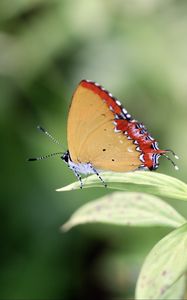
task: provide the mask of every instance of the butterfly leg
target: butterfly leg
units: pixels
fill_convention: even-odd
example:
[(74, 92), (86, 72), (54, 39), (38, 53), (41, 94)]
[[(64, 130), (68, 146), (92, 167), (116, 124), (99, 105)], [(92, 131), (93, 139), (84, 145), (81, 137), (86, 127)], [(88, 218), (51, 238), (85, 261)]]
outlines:
[(80, 183), (80, 188), (82, 189), (83, 188), (83, 184), (81, 175), (78, 173), (74, 167), (71, 167), (72, 170), (75, 175), (78, 179)]
[(98, 177), (103, 184), (106, 189), (107, 185), (102, 178), (98, 172), (92, 165), (91, 162), (89, 165), (90, 167), (93, 171)]

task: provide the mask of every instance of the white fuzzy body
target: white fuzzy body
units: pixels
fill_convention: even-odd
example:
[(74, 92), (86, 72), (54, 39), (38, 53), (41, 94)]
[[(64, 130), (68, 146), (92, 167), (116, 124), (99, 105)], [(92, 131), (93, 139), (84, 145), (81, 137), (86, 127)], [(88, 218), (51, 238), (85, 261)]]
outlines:
[(72, 162), (69, 158), (68, 164), (71, 169), (74, 170), (78, 173), (85, 174), (93, 174), (95, 173), (93, 169), (93, 168), (90, 163), (76, 163)]

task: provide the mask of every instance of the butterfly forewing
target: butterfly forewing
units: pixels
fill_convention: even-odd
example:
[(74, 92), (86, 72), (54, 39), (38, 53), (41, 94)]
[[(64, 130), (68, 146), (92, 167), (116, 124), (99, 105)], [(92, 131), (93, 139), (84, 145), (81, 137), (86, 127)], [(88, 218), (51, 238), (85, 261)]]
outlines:
[(101, 170), (108, 170), (120, 172), (133, 170), (137, 168), (141, 165), (141, 161), (139, 159), (140, 153), (136, 152), (136, 147), (133, 143), (133, 140), (128, 140), (126, 136), (121, 132), (115, 132), (115, 125), (113, 124), (115, 116), (113, 112), (109, 108), (104, 100), (95, 92), (87, 87), (81, 85), (80, 83), (73, 96), (68, 118), (68, 145), (71, 158), (74, 163), (85, 163), (90, 162), (94, 168)]

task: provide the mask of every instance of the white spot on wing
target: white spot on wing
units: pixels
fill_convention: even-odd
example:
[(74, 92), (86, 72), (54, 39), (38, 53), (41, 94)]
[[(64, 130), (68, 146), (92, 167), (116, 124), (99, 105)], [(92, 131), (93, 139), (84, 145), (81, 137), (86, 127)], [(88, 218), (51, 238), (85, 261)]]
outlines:
[(124, 107), (122, 110), (124, 114), (127, 114), (127, 111)]
[(141, 154), (139, 158), (143, 163), (145, 162), (144, 158), (144, 154)]
[(154, 139), (149, 135), (148, 134), (148, 138), (153, 141)]
[(121, 102), (118, 100), (116, 100), (116, 104), (119, 106), (121, 106)]
[(128, 150), (129, 153), (132, 153), (133, 151), (134, 150), (129, 147)]
[(136, 150), (140, 152), (141, 152), (141, 150), (139, 146), (135, 148), (137, 149)]

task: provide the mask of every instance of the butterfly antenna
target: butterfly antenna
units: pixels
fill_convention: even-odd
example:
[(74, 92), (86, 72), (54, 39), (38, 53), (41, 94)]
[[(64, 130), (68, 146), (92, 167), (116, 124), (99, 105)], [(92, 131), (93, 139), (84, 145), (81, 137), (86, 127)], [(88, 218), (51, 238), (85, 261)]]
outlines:
[(180, 159), (179, 158), (174, 151), (170, 149), (166, 149), (165, 151), (172, 153), (176, 159)]
[[(170, 157), (165, 154), (162, 155), (165, 157), (166, 157), (166, 159), (170, 161), (173, 165), (175, 169), (175, 170), (179, 170), (179, 168), (173, 161)], [(169, 152), (171, 152), (170, 150)], [(167, 151), (168, 151), (168, 150), (167, 149)], [(174, 156), (175, 156), (175, 155), (174, 154)]]
[(59, 146), (63, 147), (59, 142), (58, 140), (54, 138), (51, 134), (42, 127), (39, 125), (38, 124), (37, 129), (43, 133), (51, 139), (54, 143), (59, 145)]
[(50, 158), (57, 155), (64, 154), (63, 152), (55, 152), (57, 153), (52, 153), (47, 155), (34, 158), (30, 158), (26, 161), (36, 161)]

